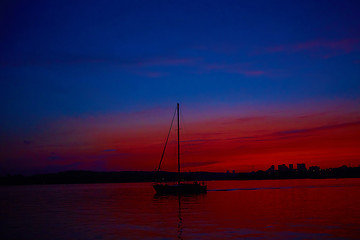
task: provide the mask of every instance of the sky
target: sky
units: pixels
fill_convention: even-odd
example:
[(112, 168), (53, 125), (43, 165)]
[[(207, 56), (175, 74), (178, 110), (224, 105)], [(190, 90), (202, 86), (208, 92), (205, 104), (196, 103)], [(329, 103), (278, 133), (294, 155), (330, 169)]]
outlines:
[[(360, 165), (360, 5), (358, 1), (165, 1), (57, 1), (37, 1), (5, 0), (0, 3), (0, 158), (0, 174), (32, 174), (76, 170), (112, 171), (135, 170), (152, 171), (157, 167), (176, 105), (180, 102), (181, 164), (183, 171), (231, 171), (244, 172), (268, 169), (271, 165), (304, 163), (308, 166), (316, 165), (325, 168)], [(162, 169), (176, 172), (176, 131), (171, 134)]]

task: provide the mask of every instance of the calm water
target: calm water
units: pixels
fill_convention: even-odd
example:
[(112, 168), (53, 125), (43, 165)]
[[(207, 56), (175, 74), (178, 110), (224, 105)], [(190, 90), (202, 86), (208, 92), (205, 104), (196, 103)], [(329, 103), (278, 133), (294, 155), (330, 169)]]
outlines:
[(301, 239), (360, 239), (360, 179), (332, 179), (330, 180), (282, 180), (260, 181), (218, 181), (208, 182), (208, 187), (211, 191), (204, 195), (183, 197), (173, 196), (154, 197), (154, 191), (150, 183), (110, 184), (22, 186), (0, 187), (0, 239), (168, 239)]

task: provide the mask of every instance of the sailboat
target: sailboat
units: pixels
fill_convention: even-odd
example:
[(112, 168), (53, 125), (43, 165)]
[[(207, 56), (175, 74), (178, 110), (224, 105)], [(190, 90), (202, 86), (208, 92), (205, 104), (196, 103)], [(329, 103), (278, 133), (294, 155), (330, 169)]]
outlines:
[[(177, 103), (176, 111), (177, 115), (177, 143), (178, 147), (177, 151), (178, 165), (178, 176), (177, 183), (173, 184), (163, 183), (158, 182), (153, 184), (153, 188), (154, 188), (157, 194), (197, 194), (206, 193), (208, 187), (203, 183), (197, 182), (197, 181), (189, 183), (189, 182), (181, 182), (180, 159), (180, 130), (179, 113), (180, 109), (179, 107), (179, 103)], [(175, 116), (175, 112), (171, 124), (170, 128), (165, 144), (160, 161), (157, 171), (159, 173), (161, 165), (164, 155), (166, 147), (174, 120)]]

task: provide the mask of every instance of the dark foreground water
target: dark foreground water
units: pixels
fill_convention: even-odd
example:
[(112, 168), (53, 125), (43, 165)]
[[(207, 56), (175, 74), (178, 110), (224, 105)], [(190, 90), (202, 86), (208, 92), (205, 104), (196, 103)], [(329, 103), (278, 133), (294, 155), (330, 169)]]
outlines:
[(192, 196), (155, 196), (151, 183), (63, 185), (23, 186), (0, 187), (0, 239), (145, 239), (301, 239), (360, 239), (360, 179), (332, 179), (330, 180), (280, 180), (258, 181), (218, 181), (208, 182), (209, 191), (206, 195)]

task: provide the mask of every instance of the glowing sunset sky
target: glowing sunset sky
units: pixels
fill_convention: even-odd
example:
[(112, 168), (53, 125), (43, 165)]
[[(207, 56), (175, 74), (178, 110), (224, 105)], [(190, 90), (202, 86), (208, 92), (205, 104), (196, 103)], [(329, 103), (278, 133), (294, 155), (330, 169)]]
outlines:
[[(177, 102), (181, 103), (182, 165), (185, 171), (239, 171), (266, 170), (270, 165), (304, 163), (325, 168), (345, 165), (360, 166), (360, 4), (355, 1), (100, 1), (6, 1), (0, 4), (0, 96), (1, 100), (0, 157), (0, 174), (28, 174), (80, 169), (106, 171), (133, 170), (154, 170), (158, 163), (169, 126)], [(164, 164), (164, 170), (174, 171), (176, 167), (176, 137), (172, 135)]]

